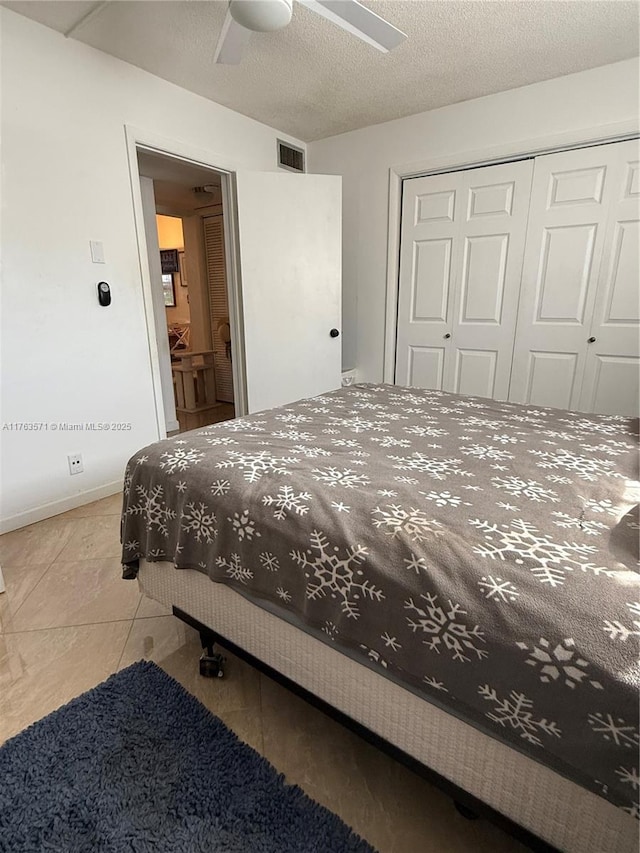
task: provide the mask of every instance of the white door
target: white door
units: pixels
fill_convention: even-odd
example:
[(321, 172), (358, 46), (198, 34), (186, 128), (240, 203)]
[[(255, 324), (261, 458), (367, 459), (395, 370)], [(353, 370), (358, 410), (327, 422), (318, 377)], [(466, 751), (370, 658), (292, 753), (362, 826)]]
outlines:
[(341, 178), (336, 176), (238, 172), (236, 178), (241, 288), (248, 413), (269, 408), (338, 388), (341, 380), (341, 222)]
[(223, 215), (219, 214), (202, 219), (209, 304), (209, 320), (211, 329), (212, 347), (214, 351), (216, 390), (217, 400), (234, 403), (234, 395), (231, 356), (228, 294), (227, 289)]
[(513, 367), (509, 399), (516, 402), (570, 409), (579, 408), (589, 338), (613, 192), (618, 145), (605, 145), (536, 157), (535, 163)]
[(604, 253), (602, 261), (586, 355), (584, 377), (579, 407), (582, 411), (637, 416), (640, 410), (640, 240), (640, 169), (638, 140), (608, 146), (617, 151), (617, 160), (611, 173), (612, 190)]
[(513, 163), (404, 181), (403, 190), (396, 362), (396, 381), (402, 384), (506, 400), (508, 392), (533, 163), (531, 159)]

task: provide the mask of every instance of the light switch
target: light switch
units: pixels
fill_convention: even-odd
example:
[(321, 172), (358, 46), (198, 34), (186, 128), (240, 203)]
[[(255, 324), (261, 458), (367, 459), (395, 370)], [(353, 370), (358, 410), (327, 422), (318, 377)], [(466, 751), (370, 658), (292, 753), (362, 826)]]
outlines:
[(91, 258), (93, 263), (98, 263), (103, 264), (105, 263), (103, 242), (99, 241), (90, 241)]

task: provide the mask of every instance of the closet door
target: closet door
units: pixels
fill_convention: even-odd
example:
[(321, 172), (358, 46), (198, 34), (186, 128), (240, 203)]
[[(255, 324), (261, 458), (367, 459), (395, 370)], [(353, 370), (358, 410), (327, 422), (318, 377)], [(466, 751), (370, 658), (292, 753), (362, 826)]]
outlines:
[(612, 191), (609, 220), (605, 237), (605, 245), (585, 361), (585, 370), (579, 406), (582, 411), (637, 416), (640, 409), (640, 241), (640, 169), (638, 140), (609, 146), (617, 153), (617, 161), (611, 175)]
[(599, 276), (607, 232), (609, 211), (614, 189), (617, 153), (617, 145), (604, 145), (537, 157), (535, 161), (525, 256), (509, 399), (516, 402), (570, 409), (579, 408)]
[(452, 391), (457, 393), (507, 399), (533, 161), (525, 161), (404, 181), (403, 195), (396, 361), (396, 381), (401, 384)]

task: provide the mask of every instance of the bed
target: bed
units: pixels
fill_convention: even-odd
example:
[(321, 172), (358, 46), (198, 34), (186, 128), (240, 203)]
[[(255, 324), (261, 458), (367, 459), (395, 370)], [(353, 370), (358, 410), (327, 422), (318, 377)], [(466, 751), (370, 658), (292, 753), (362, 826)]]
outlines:
[(367, 383), (161, 441), (136, 453), (127, 466), (122, 522), (124, 576), (137, 577), (145, 593), (191, 617), (412, 758), (558, 849), (574, 851), (636, 850), (638, 821), (638, 654), (639, 621), (637, 420), (537, 408), (431, 391)]

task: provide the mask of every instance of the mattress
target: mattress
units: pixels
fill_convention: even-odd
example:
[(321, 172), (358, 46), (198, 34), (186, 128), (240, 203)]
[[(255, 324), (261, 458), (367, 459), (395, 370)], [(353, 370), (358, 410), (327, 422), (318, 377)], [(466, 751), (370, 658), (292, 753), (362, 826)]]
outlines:
[(174, 568), (170, 563), (141, 561), (138, 577), (142, 592), (165, 605), (178, 607), (265, 663), (536, 835), (563, 851), (574, 853), (636, 853), (638, 846), (638, 821), (608, 802), (442, 710), (253, 603), (230, 588), (212, 581), (197, 571)]
[(637, 427), (631, 419), (545, 409), (430, 390), (366, 384), (354, 386), (156, 443), (137, 452), (128, 464), (123, 519), (123, 562), (166, 560), (181, 568), (198, 570), (432, 703), (633, 814), (637, 809), (637, 777), (632, 754), (640, 743), (637, 694), (640, 678), (634, 621), (639, 613)]

